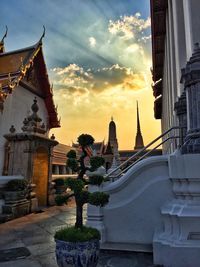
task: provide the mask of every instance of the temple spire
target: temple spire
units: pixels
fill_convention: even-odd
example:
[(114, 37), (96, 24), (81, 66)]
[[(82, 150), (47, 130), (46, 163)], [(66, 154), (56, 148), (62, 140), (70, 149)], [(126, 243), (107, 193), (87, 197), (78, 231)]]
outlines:
[(4, 35), (0, 42), (0, 53), (4, 53), (5, 51), (4, 43), (4, 39), (5, 39), (7, 35), (8, 29), (7, 24), (6, 26), (6, 30)]
[(143, 138), (141, 133), (140, 122), (139, 113), (138, 100), (137, 103), (137, 130), (135, 142), (135, 146), (134, 149), (137, 150), (143, 148), (144, 146)]

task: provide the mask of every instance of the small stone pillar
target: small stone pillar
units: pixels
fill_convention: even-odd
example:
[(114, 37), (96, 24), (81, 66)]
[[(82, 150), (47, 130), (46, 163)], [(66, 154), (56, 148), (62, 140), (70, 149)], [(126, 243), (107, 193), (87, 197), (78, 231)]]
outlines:
[[(105, 230), (104, 219), (103, 208), (101, 207), (88, 204), (87, 209), (87, 218), (86, 225), (90, 227), (92, 227), (98, 229), (101, 234), (101, 238), (100, 242), (103, 243), (105, 242)], [(93, 185), (89, 185), (88, 189), (90, 193), (97, 192), (101, 192), (102, 190), (102, 185), (98, 186)]]
[(181, 83), (184, 83), (186, 93), (187, 105), (187, 123), (188, 129), (186, 137), (185, 142), (182, 148), (182, 154), (195, 153), (200, 153), (200, 50), (199, 43), (196, 43), (192, 56), (188, 62), (187, 62), (186, 66), (182, 71)]

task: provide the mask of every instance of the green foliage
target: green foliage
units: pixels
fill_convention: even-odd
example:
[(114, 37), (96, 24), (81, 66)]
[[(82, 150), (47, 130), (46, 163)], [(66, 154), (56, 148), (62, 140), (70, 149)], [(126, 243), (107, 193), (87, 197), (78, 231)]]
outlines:
[(55, 197), (55, 201), (56, 205), (61, 206), (64, 204), (66, 204), (68, 200), (68, 195), (58, 195)]
[(84, 190), (79, 194), (79, 196), (77, 198), (81, 205), (85, 205), (83, 204), (88, 203), (90, 193), (88, 191)]
[(104, 164), (105, 161), (104, 158), (97, 156), (92, 157), (90, 159), (90, 163), (92, 170), (93, 171), (97, 169)]
[(78, 138), (77, 140), (79, 144), (83, 147), (85, 147), (93, 144), (94, 143), (94, 139), (91, 135), (85, 134), (81, 134)]
[(67, 161), (67, 165), (70, 169), (71, 168), (72, 171), (77, 172), (78, 170), (78, 163), (76, 159), (74, 158), (68, 158)]
[(66, 157), (67, 155), (67, 159), (68, 158), (76, 159), (76, 155), (77, 157), (76, 152), (75, 150), (71, 150), (67, 153)]
[(64, 184), (64, 179), (60, 178), (58, 178), (52, 181), (56, 183), (54, 184), (57, 186), (63, 186)]
[(83, 189), (85, 184), (84, 183), (83, 181), (79, 179), (69, 178), (67, 178), (65, 183), (67, 186), (68, 187), (73, 191), (74, 191), (75, 194), (80, 194), (80, 193)]
[(8, 191), (22, 191), (27, 189), (28, 185), (28, 181), (25, 179), (12, 179), (14, 180), (10, 180), (6, 185), (5, 189)]
[(89, 198), (88, 202), (92, 205), (99, 206), (103, 207), (104, 206), (108, 203), (109, 199), (109, 195), (103, 192), (93, 192), (95, 193), (91, 193), (89, 196)]
[(104, 180), (104, 177), (99, 175), (93, 175), (95, 176), (90, 176), (89, 179), (89, 184), (94, 185), (99, 185), (97, 186), (101, 185)]
[[(83, 152), (79, 160), (76, 159), (76, 153), (73, 149), (67, 153), (68, 160), (67, 161), (68, 166), (74, 171), (80, 171), (77, 179), (71, 178), (65, 179), (65, 185), (73, 191), (73, 194), (66, 196), (60, 195), (56, 197), (56, 204), (61, 205), (65, 203), (70, 197), (74, 196), (77, 207), (76, 208), (76, 221), (75, 226), (66, 229), (62, 229), (56, 232), (55, 239), (73, 242), (78, 242), (87, 241), (93, 239), (100, 239), (100, 234), (98, 230), (91, 228), (83, 227), (83, 204), (88, 203), (98, 206), (103, 206), (108, 203), (109, 195), (102, 192), (89, 193), (84, 186), (88, 183), (84, 178), (85, 171), (87, 170), (84, 161), (87, 155), (86, 151), (86, 147), (91, 145), (94, 143), (94, 139), (91, 135), (83, 134), (78, 137), (78, 142), (81, 147)], [(92, 157), (90, 163), (93, 170), (97, 169), (104, 164), (104, 159), (100, 157)], [(89, 184), (100, 185), (105, 179), (101, 176), (94, 176), (90, 178)]]
[(53, 237), (56, 239), (69, 242), (83, 242), (91, 240), (96, 239), (100, 240), (100, 234), (98, 230), (93, 228), (87, 227), (84, 226), (80, 228), (76, 228), (73, 226), (74, 227), (70, 227), (62, 229), (56, 232), (55, 236)]

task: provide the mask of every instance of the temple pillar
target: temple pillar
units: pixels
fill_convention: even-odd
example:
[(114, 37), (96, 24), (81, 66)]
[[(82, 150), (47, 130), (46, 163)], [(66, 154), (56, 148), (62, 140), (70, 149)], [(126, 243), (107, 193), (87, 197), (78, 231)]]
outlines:
[(54, 173), (55, 175), (59, 175), (59, 166), (58, 165), (54, 165)]

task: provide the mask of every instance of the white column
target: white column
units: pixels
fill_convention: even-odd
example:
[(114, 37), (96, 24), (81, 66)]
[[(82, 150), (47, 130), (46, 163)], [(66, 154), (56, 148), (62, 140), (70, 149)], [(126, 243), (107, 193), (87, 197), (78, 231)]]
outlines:
[(184, 20), (185, 31), (186, 45), (186, 46), (187, 59), (188, 61), (192, 53), (193, 41), (192, 33), (191, 18), (191, 7), (190, 9), (191, 0), (183, 0), (183, 4)]

